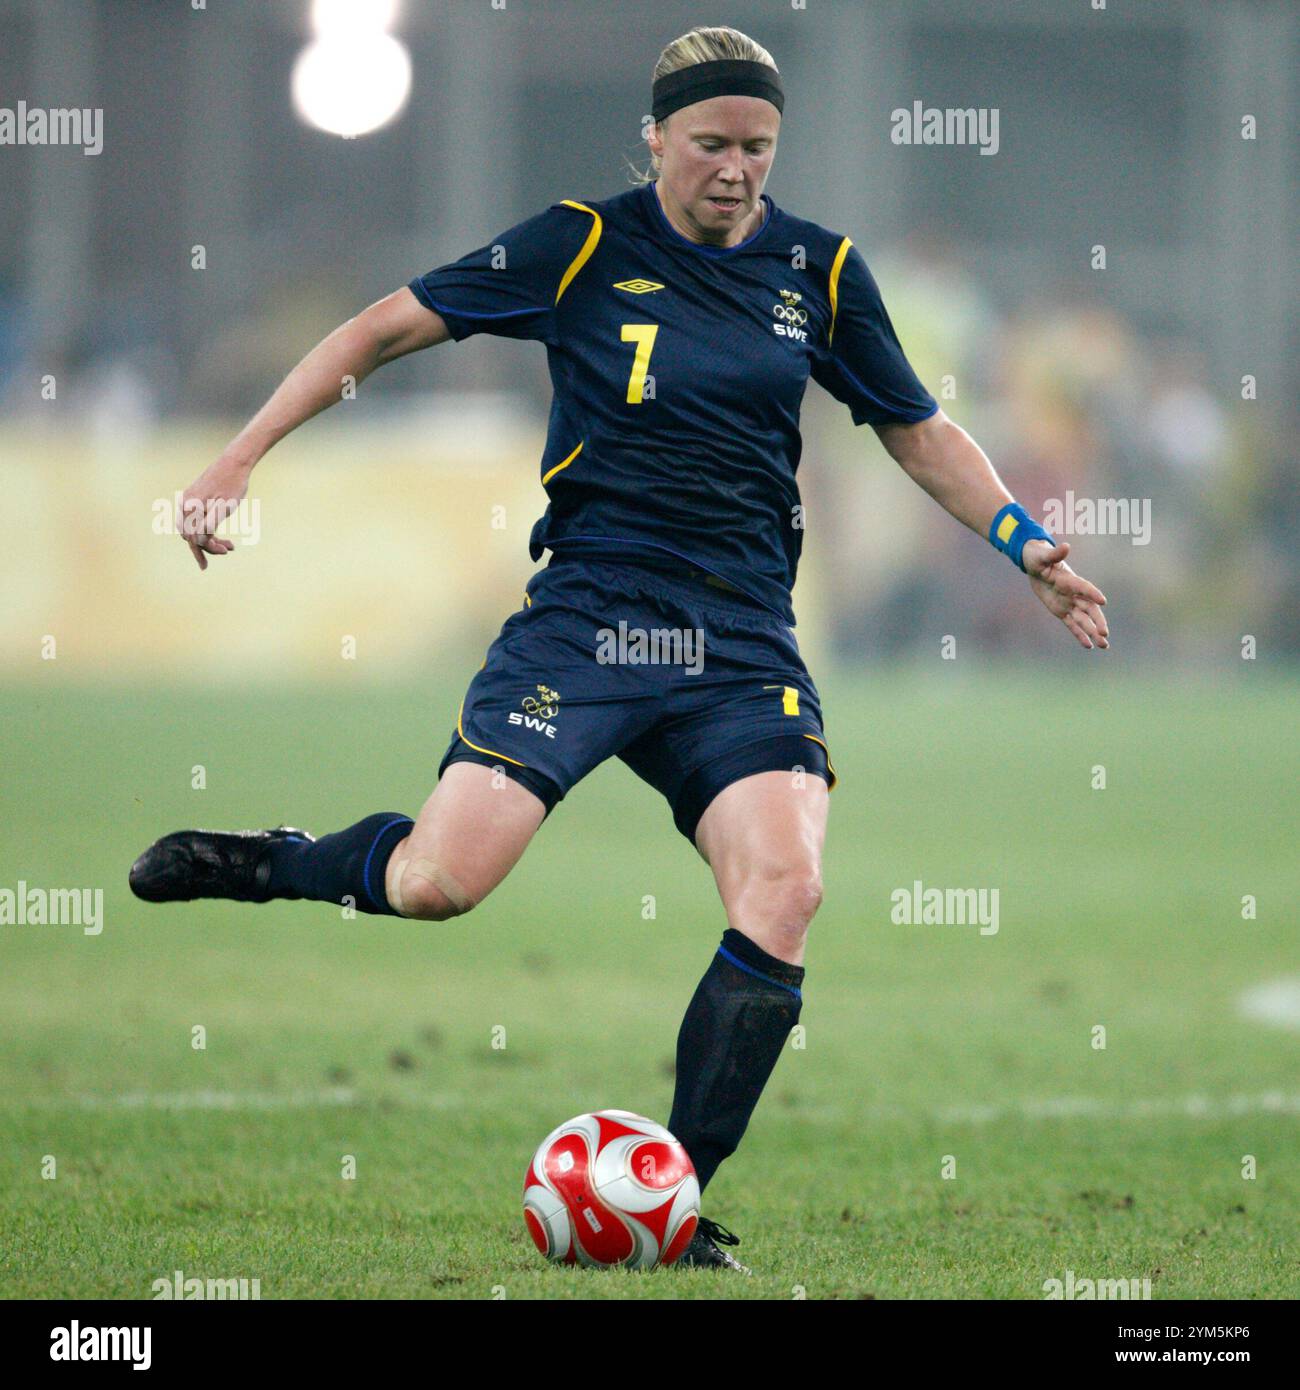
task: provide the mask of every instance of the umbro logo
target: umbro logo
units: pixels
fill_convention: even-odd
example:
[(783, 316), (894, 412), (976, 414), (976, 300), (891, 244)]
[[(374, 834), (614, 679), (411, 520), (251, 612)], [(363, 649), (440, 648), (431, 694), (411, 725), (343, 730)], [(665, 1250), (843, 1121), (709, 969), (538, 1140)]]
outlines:
[(616, 283), (612, 287), (635, 294), (650, 293), (665, 288), (663, 284), (640, 278), (636, 278)]

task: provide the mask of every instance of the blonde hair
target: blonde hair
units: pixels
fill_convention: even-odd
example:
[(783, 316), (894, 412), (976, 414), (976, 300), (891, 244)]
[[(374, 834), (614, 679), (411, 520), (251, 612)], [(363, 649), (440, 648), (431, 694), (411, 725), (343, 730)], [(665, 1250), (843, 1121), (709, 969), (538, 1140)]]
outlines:
[[(698, 26), (669, 43), (663, 50), (654, 67), (651, 81), (696, 64), (719, 60), (740, 60), (763, 63), (777, 70), (777, 65), (769, 52), (746, 34), (728, 26)], [(659, 157), (651, 156), (650, 164), (643, 171), (630, 163), (630, 181), (636, 184), (651, 183), (659, 172)]]

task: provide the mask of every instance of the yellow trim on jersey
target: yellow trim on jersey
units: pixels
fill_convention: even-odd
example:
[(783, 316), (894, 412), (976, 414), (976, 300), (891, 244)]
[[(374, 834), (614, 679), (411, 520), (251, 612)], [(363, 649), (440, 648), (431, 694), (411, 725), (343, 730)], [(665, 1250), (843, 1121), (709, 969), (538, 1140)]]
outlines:
[(543, 486), (557, 473), (569, 465), (577, 456), (580, 453), (585, 441), (580, 441), (579, 445), (575, 448), (567, 458), (547, 471), (542, 477), (541, 482)]
[(832, 790), (838, 781), (838, 777), (831, 762), (828, 746), (822, 739), (816, 736), (805, 733), (803, 736), (822, 746), (827, 756), (827, 765), (830, 778), (828, 785), (828, 790)]
[(833, 337), (836, 321), (838, 302), (838, 284), (843, 264), (849, 249), (853, 244), (847, 235), (843, 240), (836, 255), (830, 274), (829, 289), (829, 297), (831, 309), (831, 322), (827, 340), (829, 345)]
[(572, 281), (593, 253), (602, 233), (603, 223), (601, 216), (593, 209), (574, 200), (561, 200), (564, 205), (590, 214), (594, 220), (592, 227), (583, 246), (564, 274), (556, 294), (555, 303), (557, 304)]
[(471, 749), (495, 758), (499, 758), (516, 766), (526, 767), (526, 764), (501, 753), (481, 747), (468, 739), (463, 732), (462, 718), (463, 712), (463, 702), (462, 700), (457, 719), (457, 731), (459, 736)]

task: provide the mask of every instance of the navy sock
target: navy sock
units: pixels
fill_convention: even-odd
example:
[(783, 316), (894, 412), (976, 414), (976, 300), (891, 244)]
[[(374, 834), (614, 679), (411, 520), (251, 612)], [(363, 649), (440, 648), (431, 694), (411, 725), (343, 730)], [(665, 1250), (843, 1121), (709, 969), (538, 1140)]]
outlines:
[(738, 930), (728, 929), (688, 1008), (678, 1036), (674, 1101), (668, 1127), (690, 1154), (703, 1190), (718, 1167), (737, 1147), (789, 1033), (799, 1018), (804, 970), (773, 957)]
[(267, 853), (270, 865), (269, 890), (272, 899), (304, 899), (341, 904), (350, 897), (359, 911), (374, 914), (400, 915), (388, 904), (384, 885), (387, 863), (396, 845), (411, 832), (414, 821), (401, 813), (377, 813), (344, 830), (323, 836), (314, 842), (290, 839), (272, 842)]

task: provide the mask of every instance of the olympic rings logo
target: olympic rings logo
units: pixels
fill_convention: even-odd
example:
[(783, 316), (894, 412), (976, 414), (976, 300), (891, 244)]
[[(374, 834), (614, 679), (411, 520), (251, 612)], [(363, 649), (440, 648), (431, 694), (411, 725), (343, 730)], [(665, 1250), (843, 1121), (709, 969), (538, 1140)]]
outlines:
[(798, 308), (789, 307), (781, 304), (773, 305), (772, 312), (776, 318), (783, 320), (795, 326), (801, 326), (808, 321), (808, 312)]

